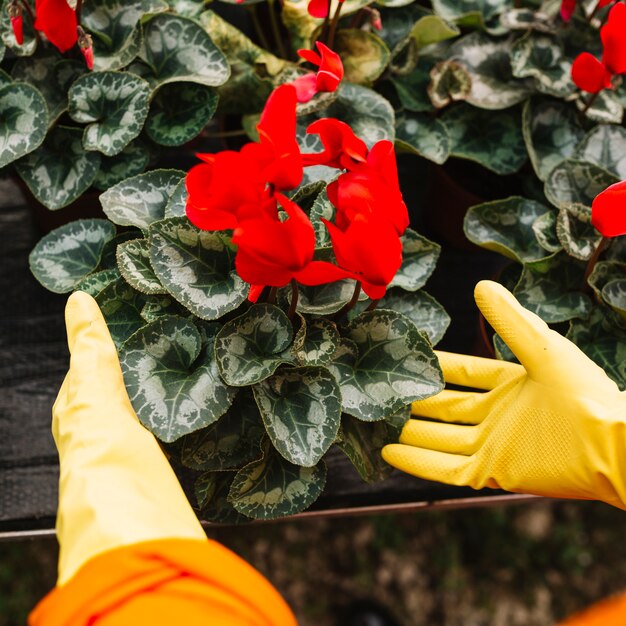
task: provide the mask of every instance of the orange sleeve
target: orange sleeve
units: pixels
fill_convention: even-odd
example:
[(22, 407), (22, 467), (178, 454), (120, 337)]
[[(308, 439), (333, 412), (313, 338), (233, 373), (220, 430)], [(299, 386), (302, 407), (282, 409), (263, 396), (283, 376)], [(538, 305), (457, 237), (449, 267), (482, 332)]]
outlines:
[(626, 622), (626, 592), (619, 595), (605, 599), (572, 616), (561, 622), (556, 626), (623, 626)]
[(213, 541), (173, 539), (147, 542), (110, 551), (91, 559), (66, 584), (51, 591), (35, 608), (29, 617), (29, 626), (127, 626), (131, 624), (148, 624), (155, 626), (183, 623), (187, 626), (205, 626), (209, 623), (221, 626), (296, 626), (295, 617), (275, 588), (255, 569), (226, 548)]

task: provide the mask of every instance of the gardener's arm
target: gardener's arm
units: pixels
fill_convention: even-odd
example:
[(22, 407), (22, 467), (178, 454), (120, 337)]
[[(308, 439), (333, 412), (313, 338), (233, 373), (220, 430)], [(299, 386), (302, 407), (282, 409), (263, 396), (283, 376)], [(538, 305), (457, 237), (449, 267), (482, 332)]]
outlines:
[(510, 491), (555, 497), (600, 500), (626, 510), (626, 397), (601, 369), (568, 340), (549, 328), (540, 318), (524, 309), (504, 287), (488, 280), (477, 284), (475, 295), (478, 306), (487, 320), (515, 354), (522, 365), (448, 353), (438, 353), (447, 383), (485, 391), (445, 390), (435, 397), (413, 404), (413, 417), (404, 428), (399, 443), (383, 448), (383, 457), (397, 468), (420, 477), (456, 485), (499, 488)]
[(139, 423), (126, 393), (116, 351), (97, 304), (90, 296), (80, 292), (71, 296), (65, 312), (71, 358), (70, 367), (53, 409), (53, 433), (60, 456), (60, 486), (57, 531), (60, 547), (58, 586), (35, 608), (29, 619), (30, 626), (126, 626), (130, 624), (168, 624), (238, 626), (293, 626), (297, 623), (290, 610), (270, 583), (241, 559), (217, 543), (208, 540), (154, 437)]

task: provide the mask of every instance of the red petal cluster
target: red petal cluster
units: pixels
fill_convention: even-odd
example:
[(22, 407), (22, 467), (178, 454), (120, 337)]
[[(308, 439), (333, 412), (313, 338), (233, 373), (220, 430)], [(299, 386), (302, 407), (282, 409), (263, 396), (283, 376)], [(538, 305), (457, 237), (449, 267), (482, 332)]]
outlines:
[[(239, 276), (251, 285), (249, 300), (256, 301), (265, 286), (282, 287), (294, 280), (306, 285), (318, 285), (348, 278), (360, 281), (366, 294), (375, 299), (382, 297), (401, 264), (402, 248), (400, 237), (408, 225), (408, 214), (400, 192), (393, 143), (381, 140), (369, 150), (346, 123), (333, 119), (322, 119), (310, 125), (306, 132), (319, 134), (324, 147), (321, 153), (301, 155), (296, 140), (296, 88), (289, 84), (278, 87), (269, 98), (257, 127), (261, 141), (247, 144), (240, 150), (198, 156), (204, 161), (190, 170), (186, 179), (188, 193), (187, 214), (192, 223), (204, 230), (233, 229), (233, 242), (238, 246), (235, 264)], [(337, 210), (334, 221), (324, 220), (330, 234), (337, 264), (315, 260), (315, 230), (307, 214), (295, 203), (280, 192), (294, 188), (301, 182), (304, 166), (324, 165), (345, 171), (327, 188), (329, 198)]]
[(612, 87), (612, 80), (615, 75), (626, 73), (626, 5), (620, 2), (611, 7), (606, 24), (600, 29), (600, 33), (603, 46), (602, 60), (600, 61), (588, 52), (581, 53), (574, 61), (571, 75), (575, 84), (584, 91), (591, 93), (595, 93)]
[(323, 92), (334, 92), (340, 84), (344, 74), (344, 69), (340, 56), (335, 52), (317, 40), (315, 44), (320, 53), (318, 54), (312, 50), (304, 49), (298, 50), (299, 56), (320, 68), (316, 73), (309, 73), (298, 78), (291, 83), (296, 89), (298, 102), (304, 103), (310, 101), (316, 93)]
[(592, 204), (592, 217), (591, 221), (594, 227), (605, 237), (614, 237), (626, 234), (626, 180), (612, 185), (598, 195), (594, 200)]
[(19, 0), (12, 0), (8, 5), (7, 9), (13, 32), (18, 46), (23, 44), (23, 14), (22, 8), (18, 1)]
[(36, 18), (34, 26), (36, 30), (43, 32), (48, 40), (61, 52), (65, 52), (74, 46), (78, 40), (76, 12), (69, 7), (67, 0), (36, 0)]

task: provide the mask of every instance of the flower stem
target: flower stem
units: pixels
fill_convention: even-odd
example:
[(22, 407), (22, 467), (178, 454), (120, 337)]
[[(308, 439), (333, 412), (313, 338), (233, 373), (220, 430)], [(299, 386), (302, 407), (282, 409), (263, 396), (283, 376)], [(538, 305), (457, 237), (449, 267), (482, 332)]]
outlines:
[(269, 42), (266, 37), (261, 23), (258, 16), (256, 4), (247, 5), (255, 31), (261, 46), (267, 50), (271, 49)]
[(339, 0), (337, 7), (331, 21), (328, 36), (328, 47), (333, 49), (334, 45), (334, 40), (342, 7), (343, 5), (343, 0)]
[(276, 303), (277, 291), (278, 287), (271, 287), (270, 291), (268, 295), (267, 302), (269, 304), (274, 304)]
[(33, 25), (34, 25), (35, 21), (35, 16), (29, 4), (26, 0), (22, 0), (21, 4), (26, 11), (29, 15)]
[(210, 132), (204, 132), (202, 136), (206, 138), (216, 138), (233, 137), (246, 136), (247, 134), (244, 129), (239, 129), (237, 130), (228, 131)]
[(299, 296), (299, 291), (297, 283), (295, 279), (292, 279), (290, 284), (291, 288), (291, 301), (290, 306), (288, 311), (288, 315), (289, 319), (292, 319), (296, 312)]
[(330, 0), (327, 0), (327, 10), (322, 27), (320, 36), (320, 40), (325, 43), (329, 43), (327, 41), (328, 31), (330, 23)]
[(598, 96), (600, 92), (600, 91), (597, 92), (591, 95), (584, 108), (581, 112), (582, 117), (586, 116), (586, 115), (588, 111), (594, 103)]
[(268, 8), (270, 16), (270, 23), (273, 36), (278, 50), (281, 57), (287, 60), (288, 56), (288, 53), (285, 47), (278, 22), (275, 6), (275, 0), (268, 0)]
[(609, 243), (609, 238), (603, 236), (598, 245), (589, 260), (586, 267), (585, 272), (583, 279), (583, 286), (582, 288), (583, 292), (590, 292), (591, 288), (588, 283), (588, 279), (592, 272), (602, 252), (605, 250)]
[(365, 311), (367, 312), (369, 311), (373, 311), (377, 306), (380, 300), (381, 299), (373, 299), (368, 306)]
[(334, 319), (338, 321), (344, 316), (355, 306), (358, 301), (359, 296), (361, 291), (361, 283), (357, 281), (355, 285), (354, 291), (352, 296), (349, 302), (347, 303), (335, 314)]

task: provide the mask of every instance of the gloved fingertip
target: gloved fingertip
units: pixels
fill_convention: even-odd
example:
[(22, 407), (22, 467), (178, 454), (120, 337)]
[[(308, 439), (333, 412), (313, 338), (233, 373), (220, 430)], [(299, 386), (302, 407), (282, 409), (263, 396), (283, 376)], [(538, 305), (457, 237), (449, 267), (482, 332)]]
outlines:
[(81, 291), (75, 291), (68, 299), (65, 310), (65, 318), (69, 349), (71, 354), (82, 334), (88, 331), (94, 324), (99, 325), (103, 325), (106, 330), (107, 326), (97, 303), (93, 297), (86, 293)]

